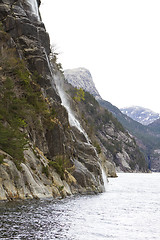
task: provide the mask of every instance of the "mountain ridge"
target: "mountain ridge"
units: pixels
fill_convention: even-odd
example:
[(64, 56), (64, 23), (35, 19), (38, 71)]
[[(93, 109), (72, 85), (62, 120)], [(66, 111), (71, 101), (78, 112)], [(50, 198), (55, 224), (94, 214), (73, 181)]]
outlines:
[(149, 109), (143, 107), (137, 106), (132, 106), (130, 107), (123, 108), (119, 109), (121, 110), (123, 114), (125, 114), (130, 117), (134, 120), (143, 124), (144, 125), (148, 125), (155, 121), (159, 118), (160, 118), (160, 114), (159, 113), (155, 113), (155, 112)]

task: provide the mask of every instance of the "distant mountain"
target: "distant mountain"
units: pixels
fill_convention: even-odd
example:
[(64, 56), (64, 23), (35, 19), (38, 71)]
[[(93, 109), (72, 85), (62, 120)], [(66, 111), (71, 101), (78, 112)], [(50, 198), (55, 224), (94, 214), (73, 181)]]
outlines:
[(160, 114), (156, 113), (149, 109), (137, 106), (133, 106), (131, 107), (123, 108), (119, 109), (121, 110), (123, 114), (125, 114), (130, 117), (134, 120), (138, 122), (139, 122), (144, 125), (148, 125), (150, 124), (159, 118), (160, 118)]
[(96, 100), (101, 99), (101, 97), (99, 93), (96, 88), (92, 78), (91, 74), (87, 69), (83, 68), (76, 68), (74, 69), (68, 69), (64, 71), (64, 74), (66, 79), (72, 86), (77, 88), (81, 88), (93, 95), (96, 99)]

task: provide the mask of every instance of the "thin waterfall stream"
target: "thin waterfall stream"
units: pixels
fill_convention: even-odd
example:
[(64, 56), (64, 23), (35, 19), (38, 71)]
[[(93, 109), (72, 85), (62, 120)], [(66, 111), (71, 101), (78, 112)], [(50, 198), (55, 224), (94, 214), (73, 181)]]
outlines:
[(102, 178), (104, 183), (104, 187), (105, 193), (107, 191), (108, 183), (107, 175), (106, 174), (101, 164)]
[(48, 58), (46, 51), (45, 50), (45, 54), (48, 65), (49, 71), (50, 69), (51, 77), (52, 77), (51, 84), (54, 89), (56, 88), (61, 99), (62, 105), (63, 106), (64, 106), (68, 114), (68, 118), (70, 125), (75, 127), (83, 134), (86, 139), (87, 143), (85, 144), (91, 145), (94, 149), (96, 155), (99, 160), (100, 168), (102, 173), (102, 177), (104, 185), (104, 189), (106, 192), (107, 186), (107, 177), (97, 153), (96, 149), (91, 143), (91, 141), (88, 136), (86, 132), (81, 125), (77, 118), (76, 118), (74, 113), (70, 106), (69, 100), (68, 99), (67, 94), (64, 89), (64, 81), (63, 76), (59, 73), (54, 74), (52, 68), (53, 70), (53, 67)]
[(27, 0), (27, 2), (29, 5), (31, 9), (34, 16), (36, 16), (37, 20), (40, 21), (40, 18), (38, 5), (37, 0)]
[(64, 80), (60, 73), (54, 74), (52, 69), (54, 68), (49, 60), (49, 59), (45, 50), (44, 48), (44, 54), (45, 54), (48, 66), (49, 69), (51, 74), (52, 79), (51, 82), (52, 87), (55, 89), (55, 84), (56, 86), (56, 90), (57, 90), (60, 97), (61, 98), (62, 106), (64, 106), (67, 111), (70, 125), (75, 127), (84, 135), (86, 139), (88, 144), (92, 143), (91, 142), (87, 134), (83, 128), (82, 127), (80, 123), (76, 118), (70, 106), (69, 101), (67, 98), (67, 95), (65, 91), (64, 90)]

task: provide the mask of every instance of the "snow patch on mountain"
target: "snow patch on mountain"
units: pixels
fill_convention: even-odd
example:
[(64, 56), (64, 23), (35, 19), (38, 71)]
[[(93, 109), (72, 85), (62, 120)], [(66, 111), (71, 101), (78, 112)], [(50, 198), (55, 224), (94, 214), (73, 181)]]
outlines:
[(148, 125), (160, 118), (160, 114), (158, 113), (156, 113), (149, 109), (138, 106), (134, 106), (130, 107), (122, 108), (120, 109), (123, 114), (125, 114), (130, 117), (134, 120), (138, 122), (139, 122), (144, 125)]

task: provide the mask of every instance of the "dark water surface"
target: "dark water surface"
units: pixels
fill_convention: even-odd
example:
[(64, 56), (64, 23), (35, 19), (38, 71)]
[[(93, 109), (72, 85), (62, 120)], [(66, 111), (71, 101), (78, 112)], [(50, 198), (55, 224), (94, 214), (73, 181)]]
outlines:
[(160, 240), (160, 173), (150, 174), (125, 174), (121, 173), (117, 179), (109, 179), (106, 193), (89, 196), (73, 197), (61, 200), (34, 200), (14, 202), (0, 202), (0, 239), (42, 239), (46, 240), (50, 239), (67, 240), (102, 240), (106, 239), (121, 240)]

